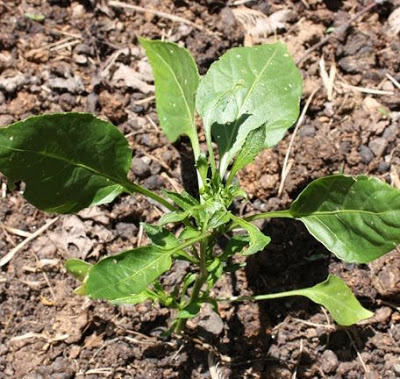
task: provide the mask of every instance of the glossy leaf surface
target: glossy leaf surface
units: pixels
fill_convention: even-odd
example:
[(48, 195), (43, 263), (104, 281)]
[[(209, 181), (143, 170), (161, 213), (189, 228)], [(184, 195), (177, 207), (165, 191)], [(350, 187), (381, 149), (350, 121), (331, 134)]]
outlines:
[(65, 264), (65, 266), (68, 272), (73, 276), (80, 281), (84, 281), (93, 265), (79, 259), (69, 259)]
[(342, 280), (336, 276), (330, 275), (326, 280), (310, 288), (292, 291), (293, 294), (307, 297), (316, 303), (322, 305), (327, 309), (338, 324), (345, 326), (349, 326), (367, 318), (372, 317), (373, 313), (363, 308), (347, 285)]
[(377, 179), (360, 176), (356, 178), (340, 175), (330, 176), (316, 180), (306, 187), (289, 209), (292, 216), (303, 222), (311, 234), (339, 258), (347, 262), (367, 263), (394, 249), (400, 242), (400, 191)]
[(266, 138), (265, 128), (262, 126), (250, 132), (246, 138), (245, 142), (242, 148), (238, 154), (235, 160), (231, 170), (230, 175), (233, 176), (241, 169), (247, 165), (253, 162), (255, 158), (258, 154), (265, 146), (265, 136)]
[(163, 273), (171, 267), (171, 255), (174, 250), (167, 250), (154, 246), (147, 246), (127, 251), (113, 256), (107, 257), (100, 261), (90, 270), (86, 285), (87, 295), (94, 299), (99, 298), (111, 300), (122, 298), (141, 293), (149, 285)]
[(131, 164), (131, 151), (125, 138), (112, 124), (97, 118), (90, 114), (78, 113), (62, 113), (32, 117), (0, 129), (0, 171), (7, 176), (10, 187), (18, 181), (22, 180), (26, 182), (25, 198), (38, 208), (50, 212), (65, 213), (76, 212), (88, 206), (113, 200), (123, 190), (123, 186), (127, 181), (126, 177)]
[(235, 48), (230, 50), (211, 66), (205, 77), (201, 80), (197, 94), (196, 102), (197, 110), (203, 118), (207, 138), (210, 139), (212, 135), (217, 144), (222, 158), (220, 172), (224, 173), (230, 161), (239, 151), (245, 142), (247, 135), (253, 130), (263, 125), (265, 129), (265, 147), (274, 145), (282, 138), (284, 133), (297, 120), (302, 87), (302, 82), (300, 73), (290, 56), (285, 46), (281, 43), (274, 44)]
[(150, 40), (141, 38), (139, 40), (144, 49), (152, 67), (155, 80), (155, 90), (157, 111), (161, 125), (165, 134), (171, 142), (176, 141), (178, 137), (185, 133), (192, 141), (197, 141), (197, 134), (194, 117), (195, 111), (195, 93), (197, 89), (199, 81), (199, 76), (197, 67), (191, 54), (185, 49), (174, 43)]
[(249, 236), (249, 243), (248, 247), (242, 250), (241, 254), (246, 256), (248, 255), (252, 255), (264, 249), (270, 242), (271, 238), (263, 234), (256, 226), (237, 217), (231, 214), (230, 217), (236, 224), (245, 229)]
[(110, 301), (112, 304), (117, 305), (121, 305), (128, 304), (133, 305), (141, 303), (145, 301), (150, 300), (156, 301), (157, 300), (157, 296), (152, 292), (147, 290), (145, 290), (140, 293), (131, 295), (126, 297), (117, 298)]

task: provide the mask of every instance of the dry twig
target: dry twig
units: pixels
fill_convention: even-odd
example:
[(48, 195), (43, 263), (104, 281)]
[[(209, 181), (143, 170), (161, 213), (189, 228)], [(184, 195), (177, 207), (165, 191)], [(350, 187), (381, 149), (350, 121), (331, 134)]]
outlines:
[(30, 242), (36, 238), (45, 231), (59, 219), (59, 216), (49, 220), (49, 221), (30, 236), (23, 241), (18, 245), (11, 250), (4, 256), (0, 259), (0, 267), (4, 266), (6, 264), (25, 246)]
[(108, 2), (108, 5), (112, 7), (129, 9), (139, 13), (149, 13), (154, 15), (158, 17), (168, 19), (172, 21), (189, 25), (201, 31), (204, 31), (210, 34), (215, 34), (203, 27), (193, 22), (182, 17), (176, 16), (168, 13), (155, 10), (146, 8), (140, 6), (134, 5), (112, 0)]
[(358, 350), (353, 338), (351, 334), (347, 329), (346, 332), (350, 340), (352, 345), (356, 352), (359, 360), (366, 374), (370, 373), (370, 371), (368, 367), (366, 365), (361, 355)]
[(210, 375), (212, 379), (223, 379), (223, 376), (221, 371), (218, 366), (219, 366), (219, 362), (217, 361), (216, 357), (212, 351), (209, 351), (207, 357), (208, 364)]
[(362, 87), (358, 86), (355, 86), (342, 82), (340, 83), (343, 88), (352, 90), (356, 92), (363, 93), (378, 95), (390, 96), (394, 95), (394, 92), (390, 91), (380, 90), (372, 88)]
[(250, 46), (255, 43), (263, 41), (269, 36), (277, 32), (277, 30), (285, 27), (285, 23), (289, 16), (291, 11), (287, 9), (280, 10), (268, 16), (261, 12), (256, 10), (245, 7), (240, 7), (231, 10), (238, 22), (242, 25), (246, 32), (245, 41), (245, 45)]
[(289, 146), (285, 156), (281, 173), (281, 181), (278, 192), (278, 197), (280, 197), (283, 191), (284, 185), (288, 172), (289, 172), (288, 167), (289, 158), (291, 150), (293, 145), (294, 139), (297, 133), (297, 132), (304, 121), (305, 117), (305, 115), (309, 107), (314, 96), (319, 89), (319, 87), (318, 86), (311, 94), (307, 100), (306, 104), (305, 105), (297, 122), (289, 143)]
[(393, 76), (388, 73), (385, 74), (388, 79), (393, 83), (393, 85), (399, 89), (400, 89), (400, 84)]

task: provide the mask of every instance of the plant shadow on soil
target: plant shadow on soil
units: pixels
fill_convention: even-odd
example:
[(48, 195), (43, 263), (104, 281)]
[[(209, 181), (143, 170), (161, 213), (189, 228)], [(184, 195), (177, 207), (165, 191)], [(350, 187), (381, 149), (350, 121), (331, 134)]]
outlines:
[[(286, 219), (275, 219), (266, 221), (261, 231), (270, 236), (272, 241), (265, 251), (246, 258), (245, 275), (248, 289), (254, 294), (266, 294), (310, 287), (325, 280), (328, 276), (331, 255), (324, 247), (309, 234), (305, 227), (298, 221)], [(305, 297), (291, 297), (258, 302), (256, 306), (244, 307), (238, 303), (231, 305), (235, 307), (233, 318), (229, 322), (229, 337), (231, 341), (237, 341), (248, 362), (264, 361), (257, 373), (257, 363), (253, 368), (254, 374), (262, 376), (268, 374), (270, 378), (281, 377), (274, 371), (274, 367), (285, 367), (292, 372), (295, 368), (299, 377), (306, 373), (315, 362), (315, 358), (306, 351), (301, 351), (296, 361), (287, 361), (279, 358), (285, 355), (284, 351), (291, 348), (285, 343), (281, 346), (276, 340), (274, 328), (287, 322), (287, 316), (308, 320), (314, 315), (320, 312), (320, 306)], [(349, 362), (357, 358), (357, 349), (361, 351), (374, 331), (365, 329), (360, 330), (356, 326), (347, 328), (340, 327), (332, 331), (326, 330), (323, 334), (318, 336), (320, 345), (335, 352), (339, 362)], [(300, 324), (279, 328), (280, 338), (298, 342), (305, 336)], [(280, 357), (271, 356), (269, 348), (277, 342), (281, 353)], [(249, 331), (249, 319), (258, 319), (254, 326), (259, 330), (252, 330), (250, 338), (243, 338)], [(248, 364), (244, 364), (242, 368), (237, 367), (234, 374), (239, 376), (245, 375)], [(239, 295), (240, 284), (236, 277), (232, 275), (233, 288), (239, 290), (233, 295)], [(251, 316), (243, 314), (250, 311), (256, 313)]]
[[(329, 254), (322, 246), (310, 236), (305, 228), (298, 222), (291, 220), (275, 219), (265, 223), (263, 232), (271, 237), (272, 241), (265, 251), (246, 258), (245, 276), (247, 283), (247, 288), (254, 294), (267, 294), (308, 287), (325, 280), (328, 275)], [(304, 297), (290, 297), (281, 299), (262, 301), (247, 307), (238, 303), (231, 305), (235, 308), (233, 317), (229, 322), (229, 339), (240, 343), (240, 351), (247, 355), (245, 359), (257, 361), (259, 359), (270, 362), (268, 365), (282, 365), (278, 358), (270, 356), (268, 352), (269, 348), (274, 341), (271, 330), (285, 319), (289, 315), (306, 319), (311, 315), (318, 312), (319, 307)], [(306, 352), (301, 355), (301, 366), (307, 366), (313, 362)], [(248, 366), (244, 364), (242, 368), (236, 366), (235, 375), (244, 375)], [(232, 275), (232, 288), (240, 289), (240, 284), (235, 275)], [(263, 366), (261, 363), (259, 372), (253, 367), (254, 374), (264, 375)], [(254, 330), (249, 331), (249, 320), (253, 320)]]

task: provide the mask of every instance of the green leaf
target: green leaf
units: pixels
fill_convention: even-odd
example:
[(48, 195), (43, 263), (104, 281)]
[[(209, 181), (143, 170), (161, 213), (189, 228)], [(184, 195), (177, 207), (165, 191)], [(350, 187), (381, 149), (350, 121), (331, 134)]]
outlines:
[[(242, 219), (230, 214), (231, 220), (241, 227), (246, 230), (249, 235), (250, 240), (248, 248), (241, 251), (241, 254), (245, 256), (252, 255), (258, 252), (263, 250), (271, 241), (270, 237), (265, 235), (254, 225)], [(237, 239), (236, 242), (240, 242)]]
[(185, 49), (172, 42), (153, 41), (139, 37), (139, 41), (145, 50), (153, 71), (155, 82), (156, 105), (160, 123), (169, 140), (172, 142), (176, 141), (179, 136), (183, 134), (187, 135), (191, 141), (197, 158), (200, 152), (198, 145), (197, 132), (195, 125), (195, 95), (199, 82), (199, 76), (197, 67), (191, 54)]
[(186, 210), (188, 211), (176, 211), (167, 213), (163, 215), (159, 221), (160, 225), (165, 225), (169, 223), (173, 223), (180, 222), (186, 219), (192, 215), (192, 210), (194, 207), (191, 209)]
[(179, 236), (179, 240), (183, 241), (189, 239), (191, 239), (197, 237), (201, 234), (201, 233), (202, 232), (197, 229), (188, 225), (187, 225), (180, 234)]
[(251, 131), (247, 136), (244, 144), (242, 148), (236, 157), (229, 176), (228, 182), (231, 181), (238, 171), (250, 163), (252, 163), (257, 155), (265, 146), (266, 131), (264, 126), (263, 126)]
[(149, 285), (172, 266), (171, 256), (174, 250), (167, 250), (154, 246), (147, 246), (134, 249), (112, 256), (104, 258), (91, 268), (86, 284), (87, 295), (94, 299), (101, 298), (111, 300), (122, 298), (141, 293)]
[(153, 244), (165, 249), (169, 249), (175, 247), (178, 243), (177, 239), (171, 232), (164, 228), (160, 226), (152, 225), (144, 223), (141, 223), (148, 236)]
[(151, 246), (141, 247), (112, 256), (106, 257), (93, 266), (89, 272), (86, 284), (87, 295), (94, 299), (100, 298), (110, 300), (114, 300), (119, 298), (123, 298), (141, 293), (161, 275), (171, 267), (172, 263), (171, 256), (176, 253), (183, 251), (183, 249), (209, 236), (209, 232), (201, 235), (181, 243), (177, 246), (165, 249), (158, 246)]
[(26, 190), (24, 194), (28, 201), (38, 208), (49, 212), (66, 213), (76, 212), (90, 205), (98, 204), (110, 201), (121, 192), (127, 180), (127, 174), (131, 164), (131, 152), (126, 139), (112, 124), (97, 118), (90, 114), (78, 113), (44, 115), (30, 118), (0, 129), (0, 171), (7, 176), (10, 187), (16, 182), (22, 180), (26, 182)]
[(250, 240), (248, 236), (240, 235), (236, 235), (229, 239), (228, 243), (226, 245), (223, 249), (223, 253), (220, 258), (221, 260), (225, 261), (229, 258), (236, 254), (245, 249), (245, 247), (249, 245)]
[(182, 209), (186, 211), (195, 206), (200, 204), (198, 200), (188, 193), (188, 192), (184, 191), (181, 193), (172, 192), (172, 191), (163, 190), (163, 193), (169, 198), (173, 201)]
[(195, 165), (198, 173), (202, 181), (202, 183), (206, 183), (208, 178), (209, 164), (206, 154), (202, 153), (201, 153), (198, 158)]
[(394, 249), (400, 242), (400, 191), (377, 179), (360, 176), (356, 178), (340, 175), (330, 176), (313, 181), (299, 196), (290, 208), (291, 215), (303, 222), (311, 234), (339, 258), (347, 262), (367, 263)]
[(137, 304), (142, 303), (148, 300), (157, 301), (158, 297), (153, 292), (148, 290), (145, 290), (141, 292), (141, 293), (115, 299), (111, 300), (110, 303), (114, 305), (121, 305), (128, 304), (133, 305)]
[(217, 143), (221, 157), (220, 171), (223, 176), (230, 161), (241, 149), (245, 142), (246, 138), (251, 131), (263, 125), (266, 132), (265, 147), (271, 146), (279, 141), (287, 129), (296, 121), (299, 111), (299, 105), (302, 89), (302, 82), (300, 74), (284, 45), (278, 42), (273, 44), (231, 49), (216, 62), (212, 64), (209, 70), (200, 83), (196, 99), (196, 106), (198, 111), (203, 118), (207, 139), (210, 140), (212, 135)]
[(230, 299), (222, 299), (224, 300), (235, 301), (258, 300), (266, 300), (275, 299), (293, 296), (304, 296), (328, 309), (335, 321), (339, 324), (344, 326), (348, 326), (371, 317), (374, 314), (368, 310), (363, 308), (350, 289), (339, 277), (330, 274), (326, 280), (312, 287), (308, 288), (270, 294), (252, 296), (234, 297)]
[(179, 319), (187, 319), (194, 318), (199, 312), (201, 308), (202, 304), (200, 301), (199, 302), (195, 302), (191, 303), (183, 309), (182, 310), (178, 312), (177, 317)]
[(80, 281), (84, 281), (93, 265), (79, 259), (70, 259), (66, 261), (65, 266), (68, 272), (74, 277)]
[(341, 325), (348, 326), (356, 323), (360, 321), (371, 317), (373, 313), (363, 308), (346, 284), (339, 278), (333, 275), (329, 275), (329, 277), (324, 281), (310, 288), (291, 291), (292, 295), (298, 295), (307, 297), (316, 303), (324, 306), (329, 311), (336, 322)]
[(37, 21), (40, 22), (45, 20), (45, 16), (43, 14), (37, 13), (26, 12), (25, 14), (24, 12), (24, 16), (33, 21)]

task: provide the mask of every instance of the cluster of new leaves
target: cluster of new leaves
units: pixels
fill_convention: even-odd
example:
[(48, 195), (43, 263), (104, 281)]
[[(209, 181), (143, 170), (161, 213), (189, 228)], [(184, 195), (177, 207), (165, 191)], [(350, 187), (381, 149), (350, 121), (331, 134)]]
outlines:
[[(204, 77), (200, 78), (195, 62), (187, 50), (172, 43), (141, 39), (155, 76), (157, 110), (162, 128), (172, 143), (181, 135), (188, 136), (193, 147), (199, 183), (200, 198), (195, 198), (188, 193), (163, 192), (161, 196), (127, 179), (132, 157), (127, 141), (114, 126), (89, 114), (69, 113), (36, 116), (0, 129), (0, 171), (7, 176), (10, 187), (22, 179), (26, 184), (25, 198), (38, 208), (48, 212), (67, 213), (76, 212), (86, 207), (110, 202), (121, 193), (140, 193), (157, 201), (169, 209), (157, 226), (143, 224), (152, 244), (104, 258), (94, 265), (75, 259), (67, 261), (67, 269), (83, 283), (75, 292), (94, 298), (106, 299), (116, 304), (141, 302), (145, 300), (157, 301), (178, 311), (178, 322), (195, 315), (204, 301), (215, 305), (218, 300), (210, 297), (210, 289), (224, 272), (239, 269), (230, 262), (234, 254), (250, 255), (262, 251), (271, 240), (250, 221), (275, 217), (293, 218), (303, 222), (310, 233), (337, 257), (347, 262), (366, 263), (390, 251), (400, 243), (400, 192), (375, 178), (336, 175), (315, 180), (303, 191), (288, 210), (261, 214), (242, 219), (232, 212), (231, 205), (234, 199), (246, 197), (235, 179), (237, 172), (252, 161), (261, 150), (276, 145), (298, 117), (302, 86), (301, 75), (282, 43), (232, 49), (215, 62)], [(327, 308), (339, 324), (348, 325), (371, 316), (371, 312), (363, 308), (342, 280), (330, 275), (325, 281), (309, 288), (274, 294), (252, 296), (253, 300), (292, 296), (305, 296)], [(197, 267), (197, 271), (188, 273), (174, 290), (165, 291), (158, 278), (170, 269), (174, 259), (186, 260)], [(202, 117), (208, 150), (204, 153), (200, 146), (195, 122), (196, 112)], [(216, 248), (220, 236), (230, 234), (231, 238), (221, 251)], [(167, 226), (178, 223), (184, 227), (175, 236)], [(231, 235), (236, 229), (243, 229), (246, 235)], [(215, 159), (213, 143), (217, 143), (219, 160)], [(236, 301), (250, 298), (222, 299)]]

